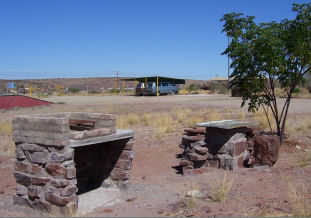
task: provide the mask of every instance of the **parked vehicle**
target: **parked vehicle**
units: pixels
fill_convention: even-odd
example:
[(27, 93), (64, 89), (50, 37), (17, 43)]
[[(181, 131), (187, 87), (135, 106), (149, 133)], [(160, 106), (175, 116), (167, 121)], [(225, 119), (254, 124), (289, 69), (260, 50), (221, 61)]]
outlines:
[(144, 95), (146, 87), (145, 89), (145, 87), (144, 83), (138, 83), (135, 89), (135, 94), (136, 96), (140, 96)]
[[(159, 95), (169, 94), (173, 95), (178, 93), (178, 87), (174, 84), (172, 84), (168, 82), (159, 82), (158, 85), (158, 91)], [(147, 87), (146, 87), (144, 95), (157, 95), (157, 86), (156, 82), (149, 82)]]

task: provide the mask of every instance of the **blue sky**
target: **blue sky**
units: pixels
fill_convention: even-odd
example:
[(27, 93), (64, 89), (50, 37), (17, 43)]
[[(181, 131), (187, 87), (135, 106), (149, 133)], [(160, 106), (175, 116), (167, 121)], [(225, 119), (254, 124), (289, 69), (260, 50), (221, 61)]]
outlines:
[(288, 0), (219, 0), (215, 1), (209, 0), (26, 0), (0, 0), (0, 79), (47, 78), (90, 77), (108, 77), (115, 76), (115, 71), (119, 70), (119, 76), (151, 76), (156, 75), (204, 80), (217, 76), (227, 76), (227, 58), (220, 53), (226, 49), (227, 41), (225, 34), (221, 32), (223, 23), (219, 21), (225, 13), (238, 12), (255, 16), (257, 22), (279, 21), (286, 18), (294, 18), (295, 14), (291, 10), (292, 2), (305, 3), (310, 1), (298, 0), (294, 1)]

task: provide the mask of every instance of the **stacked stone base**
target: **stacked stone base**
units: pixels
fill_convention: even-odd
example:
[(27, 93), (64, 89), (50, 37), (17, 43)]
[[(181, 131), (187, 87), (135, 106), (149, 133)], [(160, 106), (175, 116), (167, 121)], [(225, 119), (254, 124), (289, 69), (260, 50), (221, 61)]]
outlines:
[(183, 174), (191, 174), (194, 169), (205, 167), (215, 167), (229, 170), (233, 170), (246, 167), (249, 168), (255, 165), (265, 165), (272, 166), (277, 160), (280, 143), (278, 135), (268, 135), (262, 131), (257, 127), (238, 128), (229, 130), (223, 130), (225, 129), (206, 127), (208, 128), (198, 128), (186, 129), (180, 145), (178, 146), (183, 149), (182, 157), (179, 164)]
[[(92, 113), (63, 113), (59, 114), (35, 115), (16, 117), (12, 120), (13, 127), (13, 137), (16, 147), (16, 158), (14, 175), (17, 183), (16, 192), (14, 196), (14, 205), (27, 206), (47, 213), (51, 213), (56, 216), (64, 215), (69, 216), (73, 215), (78, 209), (78, 188), (98, 182), (93, 188), (114, 185), (122, 189), (127, 188), (129, 184), (131, 166), (133, 155), (133, 135), (126, 136), (110, 141), (87, 144), (80, 147), (72, 146), (78, 141), (77, 137), (81, 140), (89, 140), (93, 137), (93, 141), (100, 140), (98, 137), (104, 137), (108, 134), (112, 134), (116, 133), (115, 122), (115, 116), (110, 114)], [(72, 130), (71, 121), (76, 124), (90, 122), (94, 124), (91, 131), (82, 129), (82, 131)], [(79, 152), (79, 150), (86, 148), (86, 152)], [(94, 156), (86, 156), (91, 152)], [(81, 127), (77, 125), (75, 128)]]

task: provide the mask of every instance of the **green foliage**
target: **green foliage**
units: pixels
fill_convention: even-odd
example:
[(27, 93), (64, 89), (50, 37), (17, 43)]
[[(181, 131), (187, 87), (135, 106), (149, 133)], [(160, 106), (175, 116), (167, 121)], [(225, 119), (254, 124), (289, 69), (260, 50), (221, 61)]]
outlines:
[(217, 92), (221, 94), (228, 94), (230, 90), (227, 87), (220, 83), (210, 83), (209, 86), (209, 88), (213, 94), (214, 93)]
[(195, 91), (199, 89), (200, 89), (200, 85), (196, 84), (190, 84), (187, 88), (188, 92), (192, 93), (190, 92)]
[(82, 92), (81, 91), (81, 89), (79, 88), (70, 88), (68, 89), (69, 93), (73, 93), (74, 94)]
[(100, 94), (101, 93), (100, 90), (90, 90), (89, 89), (88, 94)]
[[(282, 137), (284, 133), (286, 119), (291, 98), (293, 93), (297, 92), (297, 87), (301, 82), (305, 74), (310, 71), (311, 55), (311, 3), (306, 4), (293, 4), (293, 11), (297, 13), (296, 19), (290, 20), (287, 19), (280, 22), (275, 22), (256, 24), (253, 16), (245, 16), (237, 13), (225, 14), (221, 20), (225, 22), (223, 30), (231, 40), (231, 42), (227, 49), (222, 53), (227, 55), (233, 60), (230, 67), (234, 69), (231, 75), (232, 81), (230, 86), (237, 86), (242, 92), (242, 107), (248, 102), (248, 110), (253, 112), (267, 104), (274, 115), (278, 134)], [(286, 101), (281, 110), (278, 107), (275, 91), (277, 85), (286, 92)]]

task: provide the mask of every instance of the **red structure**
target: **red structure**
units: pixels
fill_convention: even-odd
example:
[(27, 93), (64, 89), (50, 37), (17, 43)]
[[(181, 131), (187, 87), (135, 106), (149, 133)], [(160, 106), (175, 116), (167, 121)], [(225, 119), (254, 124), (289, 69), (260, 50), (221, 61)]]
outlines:
[(8, 109), (16, 107), (33, 107), (35, 106), (48, 105), (53, 103), (47, 101), (34, 98), (20, 95), (3, 95), (5, 96), (0, 96), (0, 109)]

